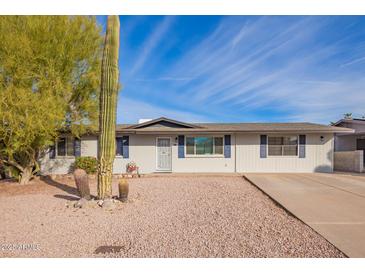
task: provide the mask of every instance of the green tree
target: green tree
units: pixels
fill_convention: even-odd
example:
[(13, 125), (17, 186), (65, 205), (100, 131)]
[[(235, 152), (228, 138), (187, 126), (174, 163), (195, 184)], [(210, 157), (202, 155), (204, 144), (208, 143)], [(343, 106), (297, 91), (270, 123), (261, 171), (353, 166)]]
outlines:
[(352, 113), (345, 113), (344, 115), (344, 119), (352, 119)]
[(69, 130), (77, 137), (88, 131), (97, 130), (98, 104), (100, 77), (100, 69), (102, 42), (102, 33), (94, 17), (78, 16), (0, 16), (0, 162), (15, 169), (19, 174), (19, 183), (26, 184), (39, 170), (38, 160), (49, 146), (53, 144), (60, 131)]

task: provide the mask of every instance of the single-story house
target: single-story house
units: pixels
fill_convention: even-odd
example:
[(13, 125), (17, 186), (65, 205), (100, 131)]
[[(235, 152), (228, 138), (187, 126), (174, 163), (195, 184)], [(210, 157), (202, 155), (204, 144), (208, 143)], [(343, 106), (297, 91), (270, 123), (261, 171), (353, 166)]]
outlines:
[(338, 170), (363, 172), (365, 163), (365, 119), (347, 118), (337, 121), (334, 126), (347, 128), (353, 130), (353, 132), (337, 132), (335, 135), (335, 153), (338, 160), (335, 166)]
[(336, 133), (335, 140), (335, 151), (342, 151), (365, 150), (365, 119), (346, 118), (348, 119), (342, 119), (334, 123), (335, 126), (349, 128), (354, 130), (354, 132), (342, 132)]
[[(211, 172), (227, 173), (242, 172), (333, 172), (334, 133), (350, 133), (354, 131), (348, 128), (308, 123), (187, 123), (162, 117), (157, 119), (135, 124), (116, 125), (116, 155), (114, 163), (114, 173), (126, 173), (126, 165), (132, 161), (136, 163), (141, 173), (168, 172), (186, 173)], [(41, 169), (44, 174), (67, 174), (76, 156), (92, 156), (97, 157), (98, 149), (98, 135), (82, 136), (81, 140), (76, 140), (70, 136), (64, 135), (58, 140), (54, 148), (50, 150), (41, 162)]]

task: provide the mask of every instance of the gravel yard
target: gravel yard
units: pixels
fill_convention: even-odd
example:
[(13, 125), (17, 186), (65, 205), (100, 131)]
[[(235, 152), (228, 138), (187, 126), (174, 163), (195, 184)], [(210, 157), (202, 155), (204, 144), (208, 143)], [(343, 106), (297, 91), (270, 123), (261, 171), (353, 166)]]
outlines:
[[(345, 257), (342, 253), (310, 228), (295, 218), (289, 215), (255, 187), (241, 177), (235, 176), (205, 176), (157, 176), (130, 180), (130, 189), (129, 202), (120, 205), (111, 212), (101, 208), (88, 208), (76, 209), (70, 206), (77, 196), (73, 181), (66, 178), (54, 180), (48, 179), (47, 183), (39, 181), (25, 187), (9, 183), (0, 183), (0, 242), (1, 246), (0, 257)], [(34, 244), (34, 246), (23, 249), (18, 244)], [(96, 190), (96, 184), (94, 179), (91, 185), (94, 195)]]

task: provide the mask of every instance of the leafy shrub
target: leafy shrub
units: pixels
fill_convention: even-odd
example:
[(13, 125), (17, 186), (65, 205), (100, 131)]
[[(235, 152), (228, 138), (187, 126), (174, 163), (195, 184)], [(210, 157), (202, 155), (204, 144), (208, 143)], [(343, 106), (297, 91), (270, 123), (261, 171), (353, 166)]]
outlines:
[(77, 168), (85, 170), (87, 174), (95, 174), (97, 171), (97, 165), (98, 163), (96, 158), (88, 156), (89, 157), (76, 157), (74, 168), (77, 169)]

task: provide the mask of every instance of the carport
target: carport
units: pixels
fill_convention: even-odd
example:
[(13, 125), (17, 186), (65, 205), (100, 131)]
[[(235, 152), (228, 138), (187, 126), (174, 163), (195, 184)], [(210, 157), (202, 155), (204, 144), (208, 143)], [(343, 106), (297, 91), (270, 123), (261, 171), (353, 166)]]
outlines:
[(336, 173), (326, 174), (322, 173), (288, 174), (251, 174), (244, 174), (248, 180), (259, 188), (298, 218), (311, 227), (343, 252), (350, 257), (365, 257), (365, 176), (362, 174), (344, 174)]

